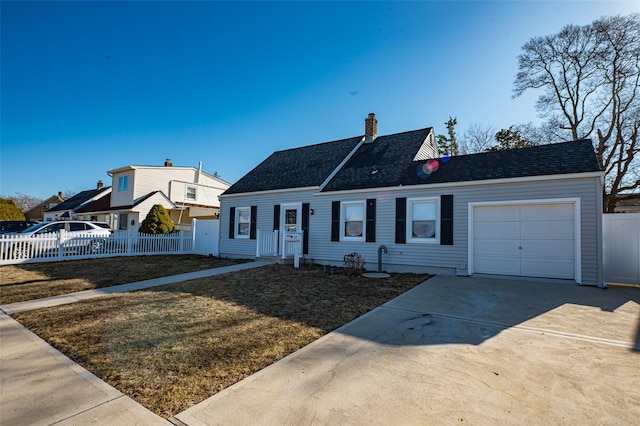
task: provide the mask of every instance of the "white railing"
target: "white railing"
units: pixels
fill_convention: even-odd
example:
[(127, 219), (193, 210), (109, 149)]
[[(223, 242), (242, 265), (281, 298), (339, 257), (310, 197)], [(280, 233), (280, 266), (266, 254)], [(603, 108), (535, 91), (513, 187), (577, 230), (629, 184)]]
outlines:
[(288, 233), (284, 234), (284, 241), (282, 255), (283, 260), (288, 257), (295, 257), (297, 254), (300, 258), (302, 255), (302, 250), (303, 232)]
[(257, 230), (256, 257), (267, 256), (278, 256), (278, 243), (279, 231), (276, 230), (272, 231), (267, 231)]
[(37, 262), (104, 257), (162, 254), (185, 254), (193, 252), (193, 238), (190, 232), (180, 232), (164, 235), (141, 234), (125, 231), (119, 231), (109, 235), (83, 234), (75, 233), (71, 236), (64, 231), (57, 233), (31, 236), (18, 234), (12, 235), (0, 235), (0, 265)]

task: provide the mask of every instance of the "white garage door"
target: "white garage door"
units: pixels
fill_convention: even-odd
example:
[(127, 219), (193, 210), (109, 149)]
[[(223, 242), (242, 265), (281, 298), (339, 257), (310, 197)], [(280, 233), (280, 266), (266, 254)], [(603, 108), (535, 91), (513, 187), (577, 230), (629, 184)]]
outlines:
[(550, 203), (548, 204), (531, 204), (488, 206), (476, 206), (473, 210), (473, 250), (474, 272), (492, 274), (570, 279), (575, 278), (575, 258), (574, 203)]

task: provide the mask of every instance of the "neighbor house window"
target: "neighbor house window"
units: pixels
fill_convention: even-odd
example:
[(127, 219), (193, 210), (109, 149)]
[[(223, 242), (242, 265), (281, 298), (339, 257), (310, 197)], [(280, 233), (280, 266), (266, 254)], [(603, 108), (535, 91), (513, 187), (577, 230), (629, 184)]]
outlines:
[(341, 240), (364, 240), (364, 232), (365, 230), (364, 223), (365, 201), (360, 201), (356, 202), (343, 202), (341, 205)]
[(127, 192), (128, 190), (128, 176), (124, 175), (126, 176), (120, 176), (118, 179), (118, 192)]
[(439, 219), (438, 214), (438, 198), (426, 198), (424, 199), (409, 199), (407, 202), (407, 218), (409, 222), (407, 229), (407, 241), (412, 242), (437, 242), (438, 237), (437, 232), (438, 227), (437, 224)]
[(126, 213), (120, 213), (119, 216), (119, 228), (120, 230), (124, 230), (128, 229), (128, 214)]
[(251, 211), (250, 207), (239, 207), (235, 209), (235, 225), (236, 223), (235, 234), (236, 238), (249, 238), (250, 234), (250, 227)]
[(186, 190), (186, 198), (191, 200), (195, 200), (196, 198), (196, 188), (194, 187), (187, 187)]

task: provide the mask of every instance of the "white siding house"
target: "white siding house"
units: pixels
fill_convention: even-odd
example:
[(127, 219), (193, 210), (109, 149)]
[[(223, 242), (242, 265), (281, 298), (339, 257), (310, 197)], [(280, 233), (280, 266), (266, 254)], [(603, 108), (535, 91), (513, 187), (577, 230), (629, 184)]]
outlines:
[[(220, 252), (222, 256), (237, 257), (276, 254), (281, 257), (287, 231), (303, 231), (303, 254), (320, 264), (341, 265), (345, 254), (356, 252), (367, 258), (367, 269), (377, 269), (378, 250), (383, 244), (387, 249), (382, 258), (382, 269), (391, 272), (423, 272), (465, 275), (497, 275), (547, 278), (590, 285), (603, 285), (601, 214), (603, 172), (599, 169), (591, 143), (585, 140), (504, 151), (438, 158), (432, 129), (428, 128), (385, 136), (376, 136), (375, 115), (365, 119), (365, 136), (274, 153), (221, 195), (221, 225)], [(278, 243), (275, 249), (260, 239), (271, 238), (278, 231)], [(269, 247), (273, 253), (262, 253), (262, 247)], [(304, 173), (311, 168), (317, 173), (312, 176)]]
[(179, 226), (191, 223), (192, 219), (209, 219), (218, 218), (220, 209), (219, 196), (231, 185), (221, 179), (203, 171), (201, 167), (174, 167), (168, 159), (163, 166), (142, 166), (130, 165), (107, 171), (112, 180), (112, 191), (108, 200), (83, 207), (79, 212), (109, 222), (114, 229), (132, 229), (137, 230), (153, 205), (160, 204), (169, 211), (173, 221)]

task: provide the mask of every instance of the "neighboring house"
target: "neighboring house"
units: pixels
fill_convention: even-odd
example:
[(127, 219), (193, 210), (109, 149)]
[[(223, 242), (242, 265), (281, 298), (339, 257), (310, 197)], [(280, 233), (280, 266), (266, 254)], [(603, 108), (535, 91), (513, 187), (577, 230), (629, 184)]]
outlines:
[(58, 194), (52, 196), (35, 206), (24, 212), (26, 220), (32, 220), (43, 221), (45, 213), (60, 203), (66, 200), (62, 192), (58, 192)]
[(111, 187), (104, 187), (103, 182), (99, 180), (96, 189), (82, 191), (57, 205), (44, 214), (44, 220), (47, 221), (62, 220), (83, 219), (85, 218), (78, 215), (77, 211), (84, 206), (108, 195), (111, 191)]
[[(504, 151), (438, 158), (433, 128), (429, 128), (377, 137), (375, 114), (365, 119), (365, 135), (342, 140), (275, 152), (221, 195), (221, 218), (220, 256), (249, 258), (258, 255), (281, 254), (288, 232), (303, 231), (302, 252), (316, 263), (341, 265), (345, 254), (356, 252), (367, 258), (367, 269), (377, 269), (378, 250), (382, 244), (388, 249), (382, 256), (383, 269), (389, 272), (408, 271), (466, 275), (477, 274), (556, 278), (591, 285), (603, 285), (602, 248), (602, 172), (599, 168), (591, 142), (584, 140)], [(278, 230), (278, 240), (274, 247), (268, 242)]]
[(141, 166), (129, 165), (106, 172), (112, 177), (112, 190), (108, 197), (87, 205), (78, 210), (78, 214), (95, 217), (108, 222), (113, 229), (137, 229), (155, 204), (160, 204), (168, 210), (172, 219), (178, 226), (190, 224), (193, 219), (212, 219), (220, 217), (219, 195), (231, 185), (217, 177), (202, 171), (202, 167), (174, 167), (169, 159), (161, 166)]

